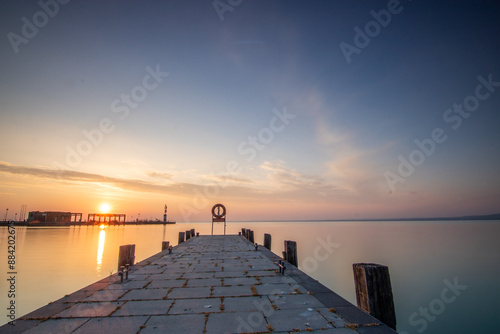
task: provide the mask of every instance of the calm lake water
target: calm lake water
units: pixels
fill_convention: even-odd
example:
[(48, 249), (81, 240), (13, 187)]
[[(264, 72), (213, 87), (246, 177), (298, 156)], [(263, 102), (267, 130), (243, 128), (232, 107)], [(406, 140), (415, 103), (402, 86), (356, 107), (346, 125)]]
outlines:
[[(240, 222), (227, 224), (227, 234), (236, 234), (243, 227), (254, 229), (256, 242), (262, 245), (264, 232), (272, 234), (272, 252), (281, 254), (284, 239), (297, 241), (300, 268), (354, 304), (355, 299), (352, 264), (358, 262), (373, 262), (389, 266), (397, 314), (398, 329), (399, 333), (492, 333), (498, 330), (497, 318), (500, 268), (500, 221), (441, 221), (419, 222)], [(63, 296), (116, 272), (119, 245), (136, 243), (136, 262), (160, 252), (163, 239), (177, 244), (178, 232), (194, 228), (203, 235), (210, 234), (211, 223), (179, 223), (175, 225), (108, 227), (102, 229), (98, 227), (38, 228), (16, 227), (17, 315), (21, 316)], [(8, 306), (7, 287), (7, 228), (0, 227), (0, 253), (2, 274), (0, 304), (3, 311)], [(223, 224), (216, 224), (213, 234), (223, 234)], [(0, 324), (7, 323), (6, 312), (1, 312)]]

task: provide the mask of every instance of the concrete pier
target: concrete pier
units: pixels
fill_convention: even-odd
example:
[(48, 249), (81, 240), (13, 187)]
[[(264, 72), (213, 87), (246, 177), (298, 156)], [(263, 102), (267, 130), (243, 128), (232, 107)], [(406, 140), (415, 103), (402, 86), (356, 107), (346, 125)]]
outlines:
[(204, 333), (209, 334), (232, 333), (287, 333), (292, 332), (334, 334), (374, 334), (397, 333), (287, 262), (284, 276), (277, 273), (277, 261), (281, 258), (262, 247), (256, 248), (243, 236), (226, 236), (206, 236), (192, 237), (174, 248), (172, 254), (165, 250), (132, 266), (128, 279), (121, 283), (119, 275), (115, 274), (64, 297), (17, 320), (14, 326), (8, 324), (0, 327), (0, 333), (130, 333)]

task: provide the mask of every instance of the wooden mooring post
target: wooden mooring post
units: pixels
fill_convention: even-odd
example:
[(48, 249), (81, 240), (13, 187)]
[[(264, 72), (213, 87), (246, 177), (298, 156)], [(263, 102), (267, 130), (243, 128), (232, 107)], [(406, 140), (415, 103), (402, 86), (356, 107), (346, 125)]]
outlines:
[(128, 265), (134, 265), (135, 257), (135, 244), (131, 244), (127, 245), (124, 245), (120, 246), (119, 250), (118, 265), (118, 272), (120, 269), (120, 267)]
[(354, 263), (353, 268), (357, 303), (359, 308), (367, 312), (396, 331), (396, 317), (389, 271), (387, 266), (370, 263)]
[(252, 230), (248, 230), (248, 239), (253, 245), (254, 241), (254, 231)]
[(285, 240), (284, 243), (285, 260), (296, 267), (298, 267), (297, 252), (297, 244), (295, 241)]
[(264, 247), (270, 250), (271, 250), (271, 235), (266, 233), (265, 235), (264, 233)]
[(180, 243), (184, 242), (185, 234), (185, 232), (179, 232), (178, 240), (178, 244), (182, 244)]
[(167, 250), (169, 247), (170, 246), (169, 241), (162, 241), (162, 251)]

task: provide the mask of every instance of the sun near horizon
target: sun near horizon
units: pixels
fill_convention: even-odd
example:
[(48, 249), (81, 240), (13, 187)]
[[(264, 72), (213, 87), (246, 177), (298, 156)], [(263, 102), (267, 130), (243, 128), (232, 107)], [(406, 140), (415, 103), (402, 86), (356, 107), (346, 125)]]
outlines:
[(107, 203), (102, 203), (99, 207), (99, 211), (104, 214), (109, 213), (111, 210), (111, 206)]

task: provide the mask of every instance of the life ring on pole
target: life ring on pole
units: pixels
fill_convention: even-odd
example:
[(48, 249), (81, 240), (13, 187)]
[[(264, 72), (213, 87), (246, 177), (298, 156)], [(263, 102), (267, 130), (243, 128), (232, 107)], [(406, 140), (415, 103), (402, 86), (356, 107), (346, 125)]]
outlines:
[[(212, 213), (213, 217), (218, 218), (218, 219), (223, 218), (226, 214), (226, 209), (224, 205), (220, 204), (215, 204), (212, 209)], [(222, 209), (222, 213), (221, 211)]]

